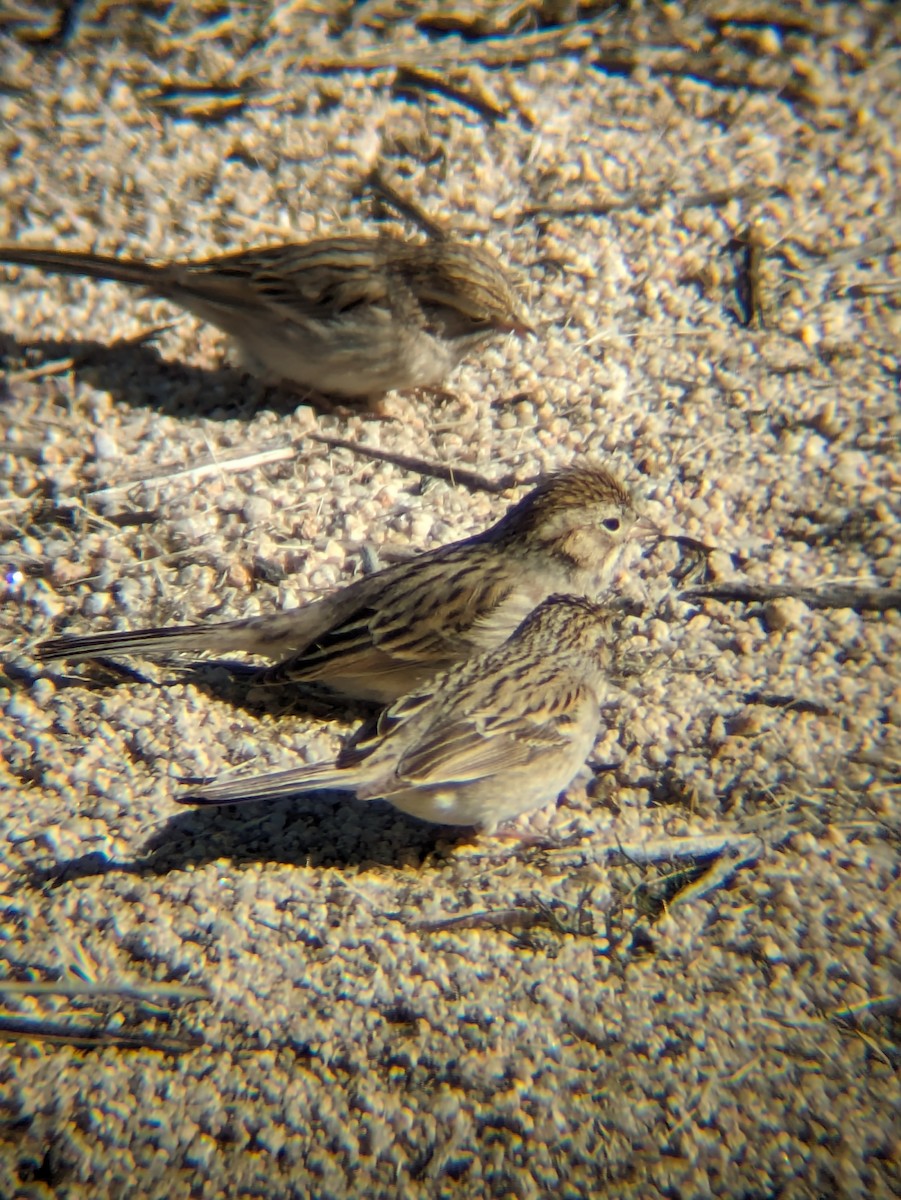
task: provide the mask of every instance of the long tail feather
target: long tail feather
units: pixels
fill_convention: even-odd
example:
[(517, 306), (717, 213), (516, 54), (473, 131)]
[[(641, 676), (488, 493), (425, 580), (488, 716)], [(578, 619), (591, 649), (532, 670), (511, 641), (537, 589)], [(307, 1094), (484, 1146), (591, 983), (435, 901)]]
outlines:
[(351, 770), (337, 770), (327, 764), (313, 764), (308, 766), (213, 783), (175, 797), (179, 803), (198, 806), (231, 804), (262, 800), (272, 800), (306, 792), (330, 789), (353, 791), (359, 780)]
[(47, 272), (85, 276), (159, 290), (168, 273), (166, 268), (159, 267), (137, 260), (130, 260), (79, 252), (44, 250), (13, 246), (0, 247), (0, 262), (39, 268)]
[(110, 654), (199, 653), (206, 650), (221, 653), (246, 652), (277, 660), (304, 647), (315, 633), (319, 619), (314, 604), (301, 609), (217, 623), (148, 628), (50, 639), (37, 647), (38, 658), (48, 662), (67, 658), (84, 660)]
[(111, 654), (147, 654), (212, 650), (232, 651), (241, 649), (239, 631), (231, 626), (241, 627), (245, 622), (238, 621), (206, 626), (191, 625), (167, 627), (154, 627), (129, 631), (114, 631), (90, 635), (54, 638), (37, 646), (37, 655), (42, 660), (48, 662), (64, 659), (85, 660)]

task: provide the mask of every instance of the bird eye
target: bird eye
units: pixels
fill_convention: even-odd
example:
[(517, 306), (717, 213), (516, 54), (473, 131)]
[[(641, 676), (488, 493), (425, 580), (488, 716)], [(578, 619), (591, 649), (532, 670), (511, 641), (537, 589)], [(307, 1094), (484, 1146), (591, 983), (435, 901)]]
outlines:
[(612, 517), (602, 521), (604, 528), (611, 532), (616, 532), (620, 530), (621, 526), (620, 518)]

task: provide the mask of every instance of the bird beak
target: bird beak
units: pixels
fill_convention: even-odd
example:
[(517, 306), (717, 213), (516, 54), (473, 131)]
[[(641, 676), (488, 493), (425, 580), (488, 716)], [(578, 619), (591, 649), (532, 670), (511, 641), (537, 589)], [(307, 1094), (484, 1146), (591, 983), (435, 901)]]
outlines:
[(508, 333), (513, 333), (522, 339), (528, 336), (537, 337), (537, 332), (522, 312), (512, 314), (509, 320), (499, 324), (499, 328)]
[(639, 542), (646, 543), (655, 543), (666, 536), (661, 528), (648, 516), (640, 516), (633, 527), (633, 535)]

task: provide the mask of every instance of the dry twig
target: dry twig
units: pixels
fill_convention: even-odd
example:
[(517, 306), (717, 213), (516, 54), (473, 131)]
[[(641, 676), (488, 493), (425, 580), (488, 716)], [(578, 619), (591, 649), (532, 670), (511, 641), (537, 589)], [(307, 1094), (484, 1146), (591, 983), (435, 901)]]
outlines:
[(679, 598), (685, 600), (710, 599), (751, 603), (759, 602), (763, 603), (782, 598), (796, 598), (815, 609), (848, 608), (863, 611), (885, 611), (901, 608), (901, 588), (886, 586), (859, 586), (835, 583), (818, 588), (798, 585), (773, 585), (748, 582), (736, 582), (700, 586), (681, 592)]
[(356, 443), (346, 439), (321, 435), (311, 435), (311, 440), (336, 448), (346, 449), (362, 457), (389, 463), (420, 474), (441, 479), (455, 486), (462, 486), (471, 491), (484, 491), (490, 494), (501, 494), (521, 484), (513, 474), (506, 474), (496, 481), (464, 468), (451, 466)]

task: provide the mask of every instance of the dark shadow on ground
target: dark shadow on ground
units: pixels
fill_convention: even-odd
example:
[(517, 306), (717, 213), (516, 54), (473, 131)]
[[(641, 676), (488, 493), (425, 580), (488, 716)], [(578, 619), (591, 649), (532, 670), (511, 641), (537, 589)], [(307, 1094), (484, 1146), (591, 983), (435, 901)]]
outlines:
[(0, 331), (0, 370), (11, 372), (12, 380), (6, 379), (7, 394), (16, 388), (15, 374), (24, 370), (33, 370), (71, 359), (73, 364), (64, 368), (92, 386), (110, 393), (116, 400), (136, 408), (152, 408), (159, 413), (176, 417), (195, 416), (224, 420), (249, 416), (266, 408), (283, 415), (292, 412), (306, 400), (301, 391), (269, 386), (236, 368), (225, 364), (214, 369), (199, 368), (183, 362), (165, 360), (149, 340), (154, 335), (151, 329), (145, 341), (133, 340), (107, 344), (90, 340), (41, 340), (23, 343)]
[(467, 830), (433, 825), (398, 812), (384, 801), (359, 802), (348, 792), (328, 792), (269, 802), (261, 801), (239, 805), (187, 808), (172, 815), (144, 842), (132, 859), (114, 860), (99, 852), (91, 852), (48, 867), (35, 865), (28, 870), (32, 885), (58, 887), (82, 878), (120, 873), (143, 876), (161, 875), (225, 858), (237, 866), (268, 862), (317, 867), (407, 868), (425, 863), (440, 844), (466, 838)]
[(241, 661), (221, 659), (174, 662), (140, 660), (137, 665), (111, 657), (105, 656), (80, 663), (58, 661), (44, 665), (9, 663), (5, 668), (8, 681), (28, 688), (41, 676), (50, 679), (57, 690), (76, 688), (97, 692), (137, 685), (145, 685), (163, 689), (170, 686), (192, 686), (209, 696), (255, 715), (301, 714), (323, 721), (358, 723), (376, 715), (381, 706), (363, 701), (346, 700), (330, 692), (327, 688), (298, 684), (268, 684), (260, 678), (264, 667)]

